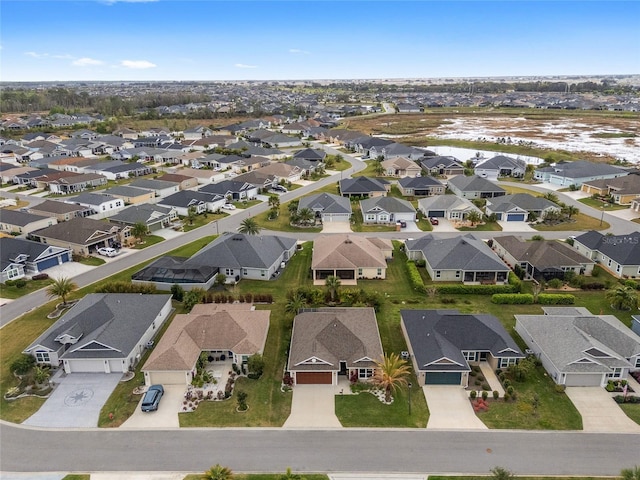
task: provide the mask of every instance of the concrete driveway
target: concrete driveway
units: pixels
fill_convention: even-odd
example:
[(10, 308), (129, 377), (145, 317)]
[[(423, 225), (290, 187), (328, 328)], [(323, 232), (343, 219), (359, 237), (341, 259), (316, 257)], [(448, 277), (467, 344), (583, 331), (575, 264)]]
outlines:
[(458, 232), (458, 231), (448, 219), (440, 218), (438, 218), (438, 225), (433, 225), (432, 228), (434, 233), (445, 232)]
[(587, 432), (628, 433), (640, 433), (640, 426), (631, 420), (614, 401), (609, 392), (600, 387), (566, 387), (566, 393), (581, 415), (583, 423), (583, 430)]
[(338, 428), (342, 427), (335, 414), (335, 395), (340, 393), (341, 388), (348, 393), (348, 387), (327, 385), (297, 385), (293, 387), (293, 396), (291, 410), (291, 414), (285, 422), (282, 428)]
[(348, 233), (352, 232), (351, 227), (349, 222), (341, 222), (337, 221), (335, 222), (327, 222), (323, 223), (322, 233)]
[(166, 385), (164, 388), (165, 392), (160, 402), (158, 410), (154, 412), (142, 412), (140, 408), (140, 404), (144, 395), (141, 395), (137, 406), (133, 415), (119, 427), (125, 429), (154, 428), (179, 428), (179, 423), (178, 414), (181, 409), (186, 387), (185, 385)]
[(476, 415), (470, 402), (467, 392), (460, 386), (429, 385), (422, 388), (424, 392), (430, 414), (427, 426), (427, 429), (488, 429)]
[(528, 223), (520, 221), (515, 221), (511, 222), (505, 221), (500, 221), (496, 222), (501, 226), (503, 232), (532, 232), (537, 231), (531, 227)]
[(22, 423), (25, 425), (54, 428), (83, 427), (97, 427), (100, 411), (122, 377), (122, 373), (113, 374), (95, 373), (73, 373), (59, 378), (59, 383), (51, 395), (37, 412)]

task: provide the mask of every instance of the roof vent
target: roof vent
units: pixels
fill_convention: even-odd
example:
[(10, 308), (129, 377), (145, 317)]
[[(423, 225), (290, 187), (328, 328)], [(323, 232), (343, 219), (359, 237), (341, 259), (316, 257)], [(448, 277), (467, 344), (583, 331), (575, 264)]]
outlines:
[(350, 244), (353, 242), (348, 238), (346, 239), (345, 239), (344, 243), (346, 244)]

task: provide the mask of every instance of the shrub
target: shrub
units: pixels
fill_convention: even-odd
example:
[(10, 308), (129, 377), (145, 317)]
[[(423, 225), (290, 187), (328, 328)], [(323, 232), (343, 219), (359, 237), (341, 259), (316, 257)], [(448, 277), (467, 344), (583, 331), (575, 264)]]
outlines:
[(454, 298), (442, 298), (441, 301), (441, 303), (446, 304), (454, 304), (456, 303), (456, 299)]
[(604, 283), (600, 282), (585, 282), (580, 285), (580, 288), (584, 290), (603, 290), (607, 287)]
[(515, 391), (514, 387), (510, 385), (510, 386), (507, 387), (506, 391), (509, 395), (513, 395)]
[[(517, 288), (516, 293), (521, 291), (522, 281), (520, 276), (513, 272), (509, 272), (508, 277), (508, 282), (513, 288)], [(524, 273), (523, 271), (523, 275), (524, 277)]]
[(413, 261), (407, 261), (406, 264), (409, 277), (412, 286), (414, 290), (421, 292), (425, 292), (425, 285), (416, 265)]
[(485, 380), (485, 377), (483, 375), (479, 375), (478, 378), (478, 380), (483, 381)]
[[(247, 367), (250, 373), (255, 375), (255, 378), (259, 378), (262, 374), (264, 369), (265, 363), (263, 358), (261, 354), (257, 353), (252, 355), (248, 358)], [(254, 378), (250, 376), (249, 378)]]
[(182, 302), (184, 295), (184, 289), (178, 284), (173, 284), (171, 288), (171, 293), (173, 297), (176, 301)]
[(505, 379), (503, 382), (503, 384), (504, 388), (508, 388), (511, 384), (510, 380), (509, 379)]
[(566, 389), (566, 386), (561, 384), (556, 384), (554, 388), (556, 393), (564, 393)]
[(19, 279), (15, 280), (14, 285), (16, 288), (20, 289), (25, 287), (27, 283), (27, 281), (21, 278), (22, 279)]
[(493, 294), (491, 298), (491, 302), (497, 304), (508, 304), (512, 305), (519, 304), (533, 304), (534, 298), (532, 294), (507, 293), (509, 294)]
[(6, 287), (14, 286), (15, 282), (14, 280), (6, 280), (4, 283)]
[(488, 397), (488, 392), (485, 390), (483, 390), (482, 395), (481, 393), (482, 399), (486, 401)]
[(36, 363), (35, 359), (32, 355), (21, 354), (21, 356), (13, 362), (10, 367), (11, 371), (19, 375), (23, 375), (29, 372)]
[(484, 391), (489, 391), (490, 389), (490, 385), (488, 383), (484, 382), (483, 382), (481, 386)]
[(467, 294), (476, 295), (491, 295), (499, 293), (519, 293), (520, 289), (520, 286), (510, 285), (475, 285), (453, 284), (449, 284), (445, 285), (441, 285), (437, 286), (438, 293), (441, 294), (463, 295)]
[(570, 294), (546, 294), (542, 293), (538, 295), (538, 303), (542, 305), (570, 305), (574, 304), (575, 300), (575, 296)]
[(503, 397), (503, 398), (505, 402), (509, 401), (510, 397), (510, 394), (506, 392), (505, 393)]
[(564, 283), (561, 279), (557, 278), (553, 278), (547, 282), (547, 286), (548, 284), (549, 288), (558, 289), (562, 287)]
[(479, 386), (481, 385), (481, 381), (476, 379), (474, 382), (474, 385)]
[(134, 293), (151, 294), (156, 293), (156, 286), (151, 283), (134, 283), (123, 281), (115, 281), (111, 282), (108, 282), (94, 289), (96, 293)]
[(477, 396), (477, 392), (475, 390), (471, 390), (470, 393), (470, 398), (473, 400), (475, 400)]
[(496, 390), (494, 390), (492, 394), (493, 395), (493, 399), (496, 400), (499, 398), (499, 392)]

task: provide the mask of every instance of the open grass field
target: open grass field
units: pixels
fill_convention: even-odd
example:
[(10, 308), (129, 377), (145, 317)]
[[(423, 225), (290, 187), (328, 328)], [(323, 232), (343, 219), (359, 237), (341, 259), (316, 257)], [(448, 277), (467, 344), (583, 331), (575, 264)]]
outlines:
[(253, 217), (256, 221), (261, 229), (272, 230), (284, 232), (303, 232), (314, 233), (322, 231), (322, 227), (298, 227), (290, 224), (290, 217), (288, 209), (289, 202), (281, 204), (279, 208), (279, 215), (274, 219), (269, 219), (269, 211), (261, 213), (254, 217)]
[(533, 229), (543, 232), (546, 231), (584, 231), (597, 230), (595, 231), (604, 230), (610, 228), (610, 224), (603, 220), (589, 216), (583, 213), (578, 213), (577, 215), (573, 215), (572, 218), (576, 222), (566, 222), (555, 225), (534, 224)]
[(628, 209), (629, 206), (613, 204), (608, 202), (604, 202), (599, 199), (595, 199), (591, 197), (586, 198), (578, 199), (579, 202), (583, 204), (594, 208), (600, 210), (604, 209), (605, 212), (616, 210), (621, 210)]
[(165, 240), (164, 238), (156, 235), (146, 235), (142, 241), (135, 244), (132, 248), (137, 249), (142, 249), (161, 242)]
[(204, 213), (196, 216), (192, 224), (191, 225), (186, 217), (181, 218), (184, 225), (182, 230), (186, 232), (216, 221), (229, 215), (221, 212), (222, 213)]
[(85, 257), (80, 257), (77, 261), (82, 264), (84, 265), (91, 266), (99, 266), (105, 264), (106, 262), (104, 259), (96, 256), (87, 256)]
[(26, 280), (26, 284), (24, 287), (20, 288), (14, 285), (8, 286), (3, 283), (0, 283), (0, 304), (2, 298), (9, 299), (16, 299), (33, 292), (45, 287), (53, 283), (53, 278), (38, 280)]

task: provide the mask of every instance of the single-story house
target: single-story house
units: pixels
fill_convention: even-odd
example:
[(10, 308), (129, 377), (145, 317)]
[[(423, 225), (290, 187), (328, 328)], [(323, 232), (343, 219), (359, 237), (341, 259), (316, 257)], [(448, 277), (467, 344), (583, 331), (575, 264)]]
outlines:
[(90, 215), (93, 211), (91, 209), (80, 205), (71, 204), (59, 201), (51, 200), (45, 200), (44, 202), (28, 208), (28, 212), (35, 215), (46, 216), (56, 218), (58, 222), (66, 221), (79, 216), (81, 217)]
[(158, 206), (174, 208), (179, 216), (185, 217), (188, 216), (189, 208), (194, 207), (197, 215), (206, 212), (215, 212), (220, 210), (227, 201), (224, 196), (196, 191), (190, 190), (183, 190), (162, 199), (157, 203)]
[(153, 190), (146, 189), (124, 185), (118, 185), (111, 188), (104, 190), (104, 194), (110, 195), (114, 197), (122, 199), (127, 205), (136, 204), (140, 204), (154, 201), (156, 196)]
[(311, 161), (317, 163), (323, 163), (326, 156), (326, 152), (322, 149), (317, 149), (307, 148), (302, 150), (298, 151), (293, 154), (293, 159), (302, 159)]
[(103, 193), (96, 193), (84, 192), (77, 196), (65, 202), (87, 207), (92, 209), (93, 215), (97, 218), (105, 218), (121, 210), (125, 207), (125, 202), (120, 198)]
[(5, 233), (12, 234), (26, 235), (38, 230), (57, 224), (57, 219), (52, 217), (36, 215), (19, 210), (0, 209), (0, 231)]
[(180, 191), (180, 186), (174, 182), (168, 182), (160, 180), (150, 179), (137, 179), (130, 184), (131, 188), (132, 187), (147, 189), (154, 191), (157, 197), (165, 197), (177, 192)]
[(158, 384), (171, 385), (190, 385), (196, 370), (196, 364), (203, 353), (208, 354), (212, 361), (230, 361), (235, 365), (245, 364), (250, 356), (264, 351), (269, 325), (270, 310), (257, 310), (249, 302), (239, 304), (196, 304), (189, 314), (177, 314), (160, 340), (156, 345), (142, 368), (146, 385)]
[(414, 222), (416, 219), (416, 211), (412, 204), (405, 200), (394, 197), (373, 197), (364, 199), (359, 201), (363, 219), (363, 223), (368, 224), (386, 224), (404, 221)]
[(608, 179), (599, 179), (584, 182), (581, 187), (582, 191), (591, 195), (609, 196), (614, 203), (620, 205), (630, 205), (636, 198), (640, 196), (640, 175), (634, 174), (630, 174), (625, 176)]
[(369, 149), (368, 154), (370, 158), (382, 158), (386, 160), (397, 158), (404, 158), (410, 160), (416, 160), (420, 158), (424, 155), (424, 151), (417, 148), (394, 142), (387, 145), (372, 145)]
[(125, 179), (138, 176), (148, 175), (153, 173), (153, 169), (150, 165), (146, 165), (139, 162), (128, 163), (119, 161), (111, 161), (98, 163), (85, 168), (85, 171), (89, 173), (98, 173), (106, 176), (108, 180), (112, 180)]
[(144, 353), (147, 343), (152, 340), (172, 312), (171, 294), (159, 294), (93, 293), (85, 296), (30, 345), (23, 353), (34, 356), (38, 363), (57, 367), (62, 364), (66, 373), (84, 372), (89, 373), (125, 373), (133, 369)]
[(278, 276), (295, 253), (297, 240), (284, 237), (264, 235), (258, 236), (224, 233), (188, 259), (173, 256), (170, 261), (162, 257), (134, 274), (131, 279), (135, 283), (153, 283), (161, 290), (169, 290), (172, 284), (177, 283), (187, 290), (198, 287), (207, 290), (214, 284), (217, 274), (221, 273), (225, 275), (227, 283), (234, 284), (244, 278), (256, 280), (270, 280)]
[(398, 177), (402, 178), (407, 177), (416, 177), (421, 175), (422, 169), (418, 164), (411, 160), (404, 157), (396, 157), (382, 161), (381, 164), (384, 169), (386, 176)]
[(526, 163), (522, 160), (509, 157), (502, 155), (498, 155), (475, 165), (474, 174), (484, 178), (495, 179), (506, 176), (517, 178), (523, 177), (526, 171)]
[(540, 181), (558, 185), (568, 186), (573, 185), (580, 187), (583, 183), (601, 179), (610, 179), (625, 176), (629, 174), (629, 170), (603, 163), (595, 163), (581, 160), (570, 162), (560, 162), (552, 166), (540, 168), (534, 171), (534, 179)]
[(185, 175), (177, 174), (165, 174), (156, 180), (174, 183), (178, 183), (180, 190), (183, 190), (197, 187), (198, 183), (197, 179)]
[(409, 260), (419, 261), (424, 260), (428, 274), (433, 281), (462, 282), (466, 284), (507, 284), (510, 270), (492, 250), (487, 244), (470, 234), (449, 238), (435, 238), (431, 233), (420, 238), (405, 241), (405, 249)]
[(419, 162), (423, 170), (430, 175), (446, 176), (463, 175), (465, 168), (463, 163), (454, 157), (450, 156), (427, 156), (422, 158)]
[(403, 196), (417, 197), (421, 197), (439, 195), (443, 195), (447, 188), (439, 181), (432, 177), (423, 177), (419, 176), (417, 177), (405, 177), (398, 180), (398, 188)]
[(196, 168), (183, 168), (179, 170), (180, 174), (186, 176), (190, 177), (194, 179), (200, 184), (206, 185), (220, 179), (224, 179), (224, 174), (222, 174), (218, 171)]
[(629, 371), (640, 369), (640, 337), (624, 325), (614, 315), (593, 315), (585, 307), (543, 307), (544, 315), (515, 315), (516, 321), (515, 329), (534, 354), (541, 362), (555, 383), (567, 386), (605, 386), (609, 380), (623, 380), (627, 378)]
[(110, 217), (109, 221), (116, 224), (132, 227), (138, 223), (144, 223), (151, 232), (170, 227), (171, 223), (178, 219), (178, 215), (175, 208), (166, 207), (150, 204), (142, 204), (138, 205), (133, 205), (122, 210), (114, 216)]
[(203, 186), (198, 190), (201, 192), (219, 195), (226, 199), (227, 198), (234, 201), (241, 200), (251, 200), (256, 198), (258, 194), (258, 188), (250, 183), (232, 180), (225, 180), (220, 182)]
[(468, 199), (459, 197), (455, 195), (439, 195), (433, 197), (423, 198), (418, 201), (418, 208), (422, 213), (426, 217), (442, 218), (450, 220), (459, 221), (465, 220), (469, 214), (473, 211), (481, 215), (484, 213)]
[(606, 235), (596, 231), (590, 231), (580, 235), (573, 239), (573, 247), (581, 254), (595, 261), (596, 263), (610, 271), (614, 276), (625, 278), (636, 278), (640, 277), (640, 232), (634, 232), (624, 235)]
[(315, 214), (323, 223), (328, 222), (350, 222), (352, 211), (351, 203), (349, 199), (338, 195), (327, 193), (320, 193), (300, 198), (298, 206), (298, 213), (305, 208), (311, 209)]
[(420, 385), (455, 385), (468, 386), (471, 366), (485, 362), (489, 364), (493, 370), (514, 365), (524, 356), (513, 339), (495, 316), (487, 314), (463, 314), (456, 310), (410, 310), (404, 309), (400, 311), (401, 327), (406, 340), (410, 357)]
[(525, 241), (524, 239), (509, 235), (507, 236), (497, 236), (492, 239), (492, 247), (496, 254), (514, 268), (518, 264), (526, 273), (527, 277), (547, 281), (553, 278), (563, 279), (566, 272), (573, 272), (577, 274), (590, 274), (595, 264), (593, 260), (582, 255), (568, 244), (554, 240)]
[(4, 237), (0, 239), (0, 283), (3, 283), (7, 280), (13, 280), (27, 276), (37, 274), (49, 268), (72, 260), (72, 251), (68, 248), (57, 247), (19, 238)]
[(387, 259), (392, 258), (393, 246), (390, 240), (364, 237), (345, 234), (333, 234), (335, 235), (317, 237), (314, 242), (311, 266), (314, 282), (324, 282), (328, 276), (340, 278), (343, 284), (351, 280), (353, 285), (360, 279), (382, 279), (386, 278)]
[(538, 219), (542, 219), (548, 214), (552, 212), (558, 213), (562, 210), (560, 206), (545, 198), (536, 196), (526, 193), (517, 193), (488, 199), (486, 206), (486, 215), (495, 214), (498, 221), (505, 221), (509, 222), (516, 221), (528, 221), (534, 218)]
[(456, 195), (462, 198), (468, 198), (472, 199), (481, 198), (492, 198), (506, 195), (506, 191), (485, 178), (480, 177), (476, 175), (470, 176), (458, 175), (448, 180), (448, 188)]
[(340, 375), (349, 380), (367, 381), (372, 378), (377, 367), (377, 362), (384, 356), (374, 308), (319, 308), (299, 313), (294, 319), (287, 368), (295, 384), (317, 384), (338, 385)]
[(340, 194), (345, 197), (373, 197), (386, 196), (386, 195), (390, 189), (390, 185), (388, 181), (381, 179), (367, 177), (361, 176), (351, 178), (347, 178), (340, 180), (339, 185)]
[(102, 247), (111, 247), (115, 244), (122, 244), (130, 234), (130, 228), (123, 228), (113, 224), (103, 221), (87, 218), (76, 217), (72, 219), (31, 233), (31, 237), (42, 243), (62, 247), (68, 247), (72, 249), (74, 253), (83, 256), (89, 255)]
[(74, 174), (74, 176), (70, 177), (59, 178), (48, 183), (49, 190), (53, 193), (60, 194), (65, 194), (78, 193), (91, 188), (102, 186), (107, 184), (107, 179), (104, 175), (92, 173), (85, 173), (83, 174)]

